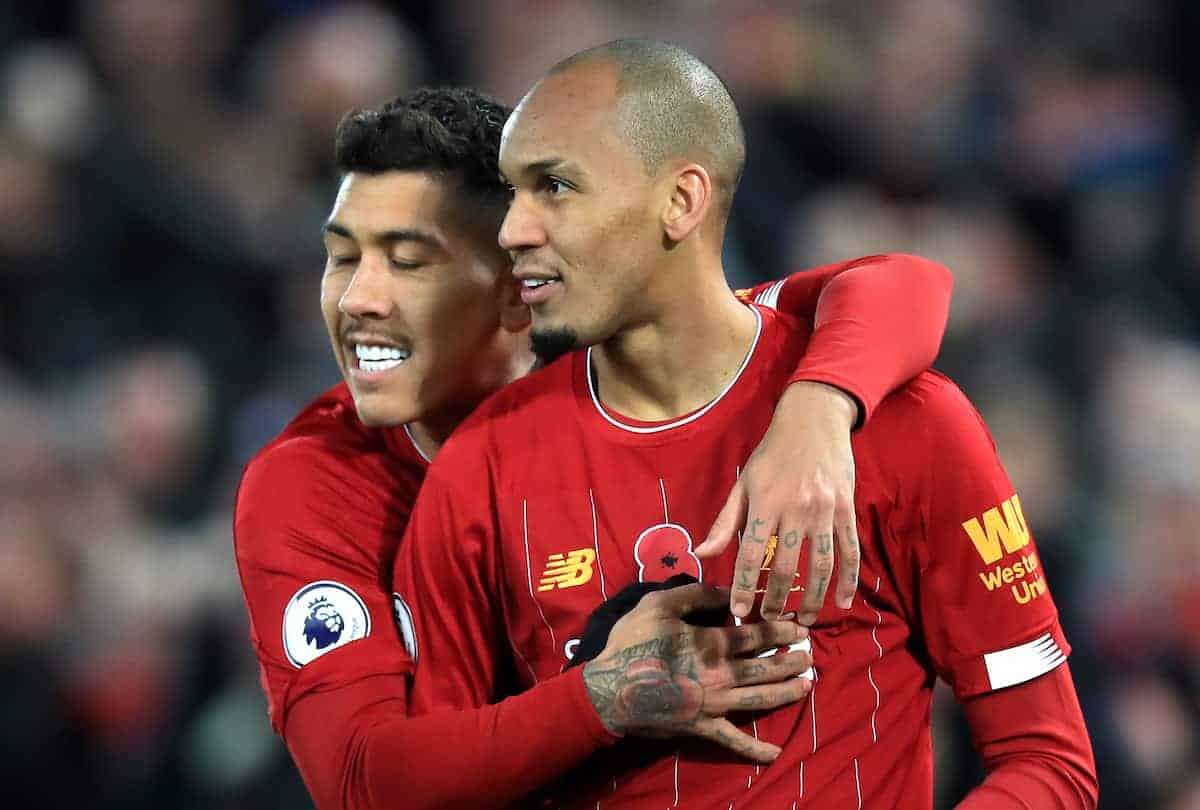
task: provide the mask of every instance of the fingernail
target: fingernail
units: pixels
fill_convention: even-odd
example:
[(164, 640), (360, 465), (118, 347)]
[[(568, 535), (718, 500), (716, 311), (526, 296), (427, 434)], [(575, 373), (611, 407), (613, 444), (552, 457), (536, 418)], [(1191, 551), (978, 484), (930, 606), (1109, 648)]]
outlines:
[(796, 613), (793, 611), (781, 615), (780, 619), (783, 620), (788, 620), (788, 621), (796, 619)]
[(735, 617), (744, 618), (749, 614), (751, 607), (748, 603), (740, 601), (733, 603), (731, 611)]

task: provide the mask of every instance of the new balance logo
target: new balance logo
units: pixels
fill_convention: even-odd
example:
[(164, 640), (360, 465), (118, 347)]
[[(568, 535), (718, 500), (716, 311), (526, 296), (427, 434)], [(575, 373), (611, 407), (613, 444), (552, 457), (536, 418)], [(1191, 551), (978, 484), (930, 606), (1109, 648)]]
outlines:
[(1007, 554), (1013, 553), (1028, 545), (1030, 537), (1018, 496), (1014, 494), (1011, 498), (983, 513), (982, 518), (982, 526), (979, 518), (971, 518), (962, 525), (985, 564), (991, 565)]
[(538, 591), (542, 592), (557, 588), (561, 589), (579, 586), (588, 583), (593, 575), (593, 564), (595, 560), (595, 552), (590, 547), (562, 553), (549, 554), (546, 567), (539, 583)]

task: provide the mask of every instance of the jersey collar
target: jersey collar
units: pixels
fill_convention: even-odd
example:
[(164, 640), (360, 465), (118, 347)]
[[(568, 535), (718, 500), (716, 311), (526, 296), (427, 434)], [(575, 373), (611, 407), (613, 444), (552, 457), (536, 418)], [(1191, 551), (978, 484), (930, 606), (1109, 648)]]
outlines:
[(615, 414), (604, 406), (599, 399), (592, 367), (592, 346), (586, 350), (585, 371), (589, 395), (595, 411), (606, 421), (617, 428), (630, 433), (645, 435), (660, 433), (684, 426), (698, 420), (715, 407), (733, 388), (741, 378), (752, 358), (758, 345), (763, 326), (762, 315), (756, 307), (750, 306), (756, 318), (756, 324), (754, 337), (735, 375), (715, 398), (700, 408), (687, 414), (666, 421), (649, 423), (630, 420)]

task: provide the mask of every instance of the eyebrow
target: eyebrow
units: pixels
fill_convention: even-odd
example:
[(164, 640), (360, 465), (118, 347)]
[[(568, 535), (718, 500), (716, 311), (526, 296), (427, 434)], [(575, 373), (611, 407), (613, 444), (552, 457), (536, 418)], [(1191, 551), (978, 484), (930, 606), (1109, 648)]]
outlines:
[[(387, 230), (374, 235), (375, 240), (386, 242), (412, 242), (425, 245), (435, 249), (442, 249), (443, 245), (435, 236), (419, 229), (403, 228)], [(328, 233), (352, 240), (359, 241), (350, 229), (334, 221), (328, 221), (324, 226), (323, 230)]]
[(561, 157), (551, 157), (531, 163), (525, 165), (522, 170), (525, 173), (542, 173), (556, 169), (576, 173), (583, 173), (582, 168), (576, 163)]

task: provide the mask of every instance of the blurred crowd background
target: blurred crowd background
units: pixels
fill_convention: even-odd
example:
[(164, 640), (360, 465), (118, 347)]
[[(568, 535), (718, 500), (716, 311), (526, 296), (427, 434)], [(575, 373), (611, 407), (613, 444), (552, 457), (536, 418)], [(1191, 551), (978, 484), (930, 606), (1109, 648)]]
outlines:
[[(472, 83), (511, 103), (555, 60), (579, 48), (631, 33), (674, 40), (709, 60), (730, 83), (748, 129), (750, 161), (733, 213), (726, 267), (738, 287), (814, 264), (881, 251), (917, 252), (945, 262), (957, 276), (952, 318), (938, 367), (960, 381), (988, 419), (1019, 491), (1075, 651), (1071, 660), (1098, 756), (1104, 808), (1200, 809), (1200, 126), (1200, 5), (1190, 0), (726, 0), (414, 0), (391, 7), (312, 0), (11, 0), (0, 9), (0, 607), (0, 791), (13, 807), (282, 809), (312, 806), (266, 720), (232, 559), (229, 516), (241, 465), (313, 395), (338, 379), (318, 312), (322, 222), (335, 190), (330, 139), (342, 113), (427, 83)], [(939, 806), (949, 806), (979, 776), (967, 735), (947, 695), (938, 698)]]

